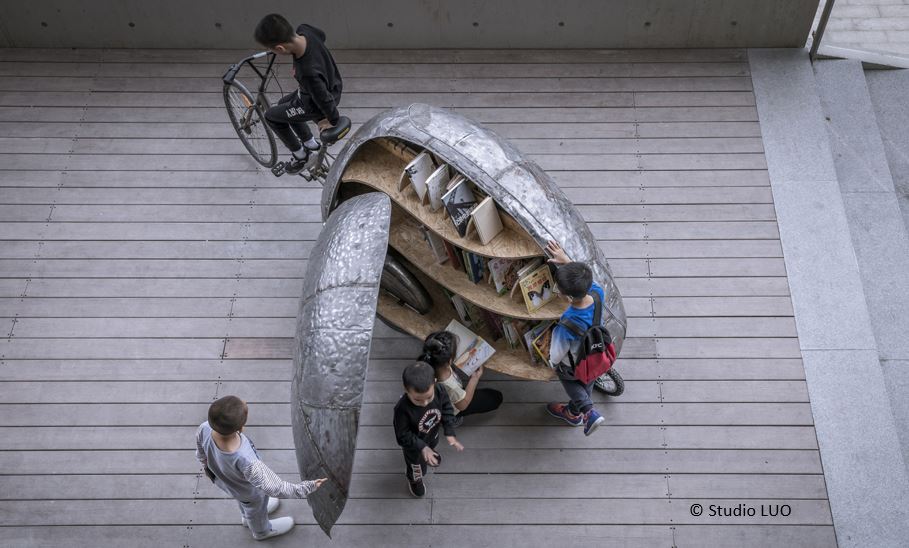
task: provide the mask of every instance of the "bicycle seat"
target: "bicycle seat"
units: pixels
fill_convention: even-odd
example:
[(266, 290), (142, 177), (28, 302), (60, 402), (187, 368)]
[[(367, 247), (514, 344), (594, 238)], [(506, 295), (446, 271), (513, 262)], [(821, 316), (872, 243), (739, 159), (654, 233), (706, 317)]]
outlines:
[(348, 117), (340, 116), (337, 124), (333, 127), (320, 132), (320, 138), (324, 144), (332, 144), (344, 137), (349, 131), (351, 127), (351, 121)]

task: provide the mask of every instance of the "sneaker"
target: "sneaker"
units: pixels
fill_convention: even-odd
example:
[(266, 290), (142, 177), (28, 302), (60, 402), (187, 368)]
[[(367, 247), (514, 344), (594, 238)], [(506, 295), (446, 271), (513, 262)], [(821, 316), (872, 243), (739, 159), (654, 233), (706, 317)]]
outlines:
[(254, 540), (263, 540), (285, 534), (291, 530), (294, 526), (294, 520), (290, 517), (283, 517), (272, 520), (269, 520), (270, 530), (268, 533), (260, 536), (253, 535)]
[(569, 410), (568, 405), (556, 402), (552, 402), (547, 405), (547, 410), (550, 415), (563, 420), (570, 425), (575, 427), (580, 426), (584, 423), (584, 417), (580, 414), (574, 414)]
[[(269, 497), (267, 505), (267, 513), (270, 514), (277, 510), (280, 503), (280, 499), (273, 497)], [(248, 527), (248, 522), (245, 517), (241, 517), (241, 525)]]
[(303, 147), (307, 154), (304, 158), (298, 158), (294, 155), (292, 155), (291, 159), (284, 163), (284, 172), (290, 174), (296, 174), (303, 170), (309, 159), (310, 153), (309, 148)]
[(423, 497), (426, 493), (426, 491), (424, 483), (422, 479), (414, 482), (408, 481), (408, 485), (410, 493), (415, 497), (419, 498)]
[(583, 415), (584, 425), (584, 434), (588, 436), (594, 432), (599, 426), (605, 422), (605, 419), (593, 408)]
[(317, 139), (316, 140), (316, 144), (314, 148), (306, 145), (304, 142), (303, 146), (308, 150), (314, 152), (319, 150), (321, 146), (321, 142)]

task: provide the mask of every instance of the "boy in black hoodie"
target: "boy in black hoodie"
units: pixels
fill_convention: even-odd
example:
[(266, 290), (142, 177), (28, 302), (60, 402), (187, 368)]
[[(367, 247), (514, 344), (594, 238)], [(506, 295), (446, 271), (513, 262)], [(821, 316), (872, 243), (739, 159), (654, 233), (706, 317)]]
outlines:
[(274, 53), (293, 56), (294, 76), (300, 87), (294, 92), (282, 98), (277, 105), (270, 107), (265, 114), (265, 118), (276, 134), (293, 154), (291, 161), (286, 163), (286, 173), (295, 174), (302, 170), (311, 151), (318, 150), (319, 146), (307, 125), (307, 121), (318, 121), (319, 130), (325, 130), (337, 125), (340, 115), (337, 109), (342, 90), (342, 79), (332, 56), (325, 44), (326, 35), (322, 30), (303, 23), (295, 30), (285, 18), (277, 14), (269, 14), (260, 21), (255, 30), (255, 40)]
[(397, 443), (402, 447), (406, 464), (406, 474), (411, 494), (416, 497), (423, 497), (426, 491), (423, 481), (427, 465), (438, 466), (441, 457), (434, 450), (439, 441), (439, 431), (441, 427), (449, 444), (459, 451), (465, 449), (455, 437), (453, 408), (444, 388), (436, 385), (433, 368), (425, 362), (417, 362), (406, 367), (402, 375), (405, 392), (394, 407), (394, 427)]

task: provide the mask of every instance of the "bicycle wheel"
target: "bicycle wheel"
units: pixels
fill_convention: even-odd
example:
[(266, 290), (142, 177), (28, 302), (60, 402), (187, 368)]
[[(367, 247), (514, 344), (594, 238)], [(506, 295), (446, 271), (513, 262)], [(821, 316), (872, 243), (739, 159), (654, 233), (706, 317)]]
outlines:
[(606, 373), (602, 375), (595, 380), (594, 387), (605, 394), (612, 396), (618, 396), (622, 394), (625, 388), (624, 381), (614, 366)]
[(250, 154), (256, 161), (265, 167), (271, 168), (277, 163), (277, 149), (274, 135), (264, 118), (265, 111), (268, 107), (267, 101), (262, 95), (257, 105), (248, 90), (240, 82), (234, 81), (229, 84), (225, 84), (223, 90), (223, 96), (230, 120), (239, 137)]

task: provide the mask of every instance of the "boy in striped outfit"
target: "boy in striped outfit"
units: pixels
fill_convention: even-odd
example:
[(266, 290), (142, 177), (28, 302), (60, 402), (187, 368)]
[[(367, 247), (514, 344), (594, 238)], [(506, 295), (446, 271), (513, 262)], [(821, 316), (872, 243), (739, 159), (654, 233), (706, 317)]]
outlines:
[(327, 478), (293, 484), (281, 479), (259, 459), (256, 449), (251, 440), (241, 432), (247, 422), (248, 410), (247, 403), (235, 396), (225, 396), (213, 402), (208, 411), (208, 420), (199, 426), (196, 436), (196, 458), (202, 463), (205, 472), (215, 485), (238, 501), (242, 517), (240, 523), (251, 528), (253, 539), (262, 540), (289, 532), (294, 525), (293, 517), (285, 517), (269, 520), (267, 515), (278, 508), (278, 498), (304, 498), (322, 485)]

